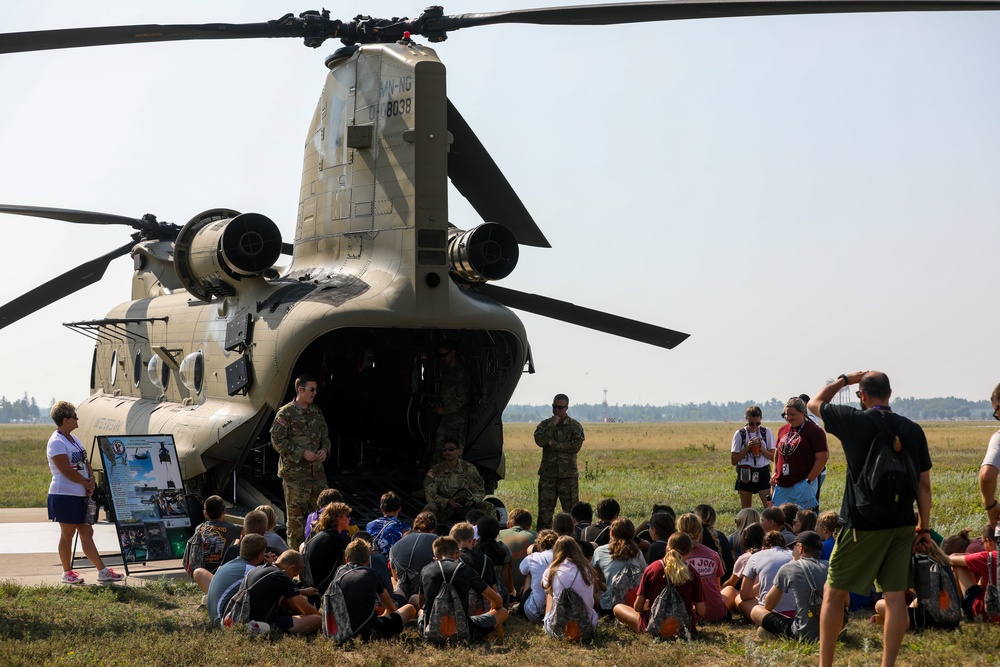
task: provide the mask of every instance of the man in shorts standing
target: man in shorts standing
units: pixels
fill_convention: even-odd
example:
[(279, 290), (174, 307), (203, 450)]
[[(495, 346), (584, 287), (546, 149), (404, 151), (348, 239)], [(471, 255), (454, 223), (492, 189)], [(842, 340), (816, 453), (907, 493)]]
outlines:
[[(891, 389), (887, 375), (877, 371), (862, 371), (842, 375), (819, 391), (808, 405), (810, 411), (822, 418), (827, 432), (836, 436), (842, 444), (847, 462), (847, 476), (841, 514), (847, 525), (839, 534), (832, 554), (821, 614), (820, 639), (820, 666), (832, 666), (837, 638), (842, 628), (845, 607), (851, 591), (861, 594), (868, 592), (873, 580), (883, 592), (886, 608), (883, 636), (883, 667), (894, 665), (908, 624), (905, 593), (909, 585), (909, 561), (914, 551), (921, 551), (931, 544), (929, 517), (931, 505), (930, 459), (926, 438), (920, 426), (905, 418), (894, 414), (889, 407)], [(915, 519), (912, 506), (897, 509), (893, 516), (878, 522), (862, 515), (857, 509), (853, 483), (864, 473), (868, 454), (881, 430), (880, 422), (894, 432), (915, 465), (919, 478), (915, 495), (919, 517)], [(857, 395), (864, 410), (829, 403), (841, 389), (852, 384), (861, 385)]]

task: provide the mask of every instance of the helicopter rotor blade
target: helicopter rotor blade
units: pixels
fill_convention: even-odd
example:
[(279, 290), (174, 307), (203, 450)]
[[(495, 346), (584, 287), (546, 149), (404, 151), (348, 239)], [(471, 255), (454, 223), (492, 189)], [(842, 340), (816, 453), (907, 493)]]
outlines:
[(658, 2), (642, 2), (587, 5), (516, 10), (486, 13), (469, 13), (442, 17), (442, 29), (446, 31), (483, 25), (514, 23), (545, 25), (571, 25), (592, 26), (674, 20), (760, 16), (882, 12), (999, 10), (999, 0), (669, 0)]
[(467, 199), (484, 221), (499, 223), (512, 232), (519, 244), (547, 248), (551, 246), (504, 175), (474, 132), (449, 99), (447, 103), (447, 127), (453, 138), (448, 157), (448, 175), (458, 191)]
[(146, 213), (142, 218), (135, 218), (113, 214), (71, 209), (0, 204), (0, 213), (43, 218), (81, 224), (112, 225), (121, 225), (128, 226), (139, 231), (144, 238), (154, 238), (164, 240), (174, 240), (181, 228), (176, 224), (158, 221), (155, 215)]
[(538, 295), (522, 292), (485, 283), (476, 285), (472, 289), (510, 308), (524, 311), (656, 346), (671, 349), (688, 338), (689, 334), (626, 318)]
[(305, 12), (298, 17), (288, 14), (276, 20), (261, 23), (233, 24), (224, 23), (164, 25), (156, 24), (76, 28), (0, 34), (0, 53), (10, 53), (110, 45), (174, 41), (296, 37), (304, 37), (307, 46), (315, 47), (320, 45), (325, 39), (338, 36), (342, 23), (317, 12)]
[(0, 204), (0, 213), (10, 214), (51, 219), (75, 223), (88, 224), (111, 224), (126, 225), (141, 230), (146, 227), (145, 220), (110, 214), (79, 210), (43, 207)]
[(5, 327), (71, 294), (100, 280), (103, 276), (110, 262), (129, 253), (138, 241), (133, 240), (128, 243), (106, 254), (91, 260), (35, 288), (0, 307), (0, 329)]

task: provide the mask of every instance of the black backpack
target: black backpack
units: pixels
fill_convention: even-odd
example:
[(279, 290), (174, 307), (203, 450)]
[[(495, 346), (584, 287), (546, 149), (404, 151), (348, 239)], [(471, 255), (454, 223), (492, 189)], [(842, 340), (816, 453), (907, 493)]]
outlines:
[(880, 430), (872, 442), (863, 468), (855, 473), (855, 478), (851, 481), (856, 512), (865, 520), (877, 526), (892, 527), (897, 517), (912, 512), (913, 504), (916, 499), (919, 477), (913, 454), (901, 438), (897, 425), (903, 421), (891, 413), (873, 410), (866, 413)]

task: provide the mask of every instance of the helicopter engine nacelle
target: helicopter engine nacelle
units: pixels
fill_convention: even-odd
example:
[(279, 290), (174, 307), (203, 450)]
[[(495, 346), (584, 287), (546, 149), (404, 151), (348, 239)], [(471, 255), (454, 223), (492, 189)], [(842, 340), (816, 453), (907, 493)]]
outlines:
[(485, 223), (467, 231), (454, 228), (449, 229), (448, 256), (451, 273), (464, 281), (476, 283), (502, 279), (509, 275), (516, 266), (519, 255), (519, 246), (513, 233), (499, 223)]
[(280, 255), (282, 245), (280, 232), (275, 223), (264, 215), (253, 213), (241, 214), (233, 210), (219, 209), (206, 212), (194, 218), (180, 231), (174, 244), (174, 265), (179, 279), (188, 292), (207, 303), (214, 297), (234, 296), (243, 278), (261, 275), (275, 264)]

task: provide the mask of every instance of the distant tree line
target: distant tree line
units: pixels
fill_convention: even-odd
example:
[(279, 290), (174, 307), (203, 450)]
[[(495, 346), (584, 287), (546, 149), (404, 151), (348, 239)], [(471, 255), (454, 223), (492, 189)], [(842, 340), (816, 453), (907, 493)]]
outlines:
[[(585, 422), (618, 421), (629, 422), (698, 422), (702, 421), (743, 422), (745, 409), (752, 405), (760, 405), (765, 421), (780, 421), (785, 401), (772, 398), (765, 401), (733, 401), (725, 403), (706, 402), (702, 403), (672, 404), (663, 406), (637, 405), (571, 404), (570, 413), (575, 419)], [(992, 411), (988, 400), (976, 401), (953, 397), (924, 399), (910, 398), (894, 398), (890, 405), (894, 411), (916, 420), (978, 420), (991, 419)], [(503, 416), (505, 422), (537, 422), (552, 415), (551, 407), (547, 405), (531, 405), (509, 404)]]
[(0, 398), (0, 423), (31, 422), (39, 421), (41, 412), (36, 400), (25, 393), (23, 397), (12, 402), (4, 396)]

